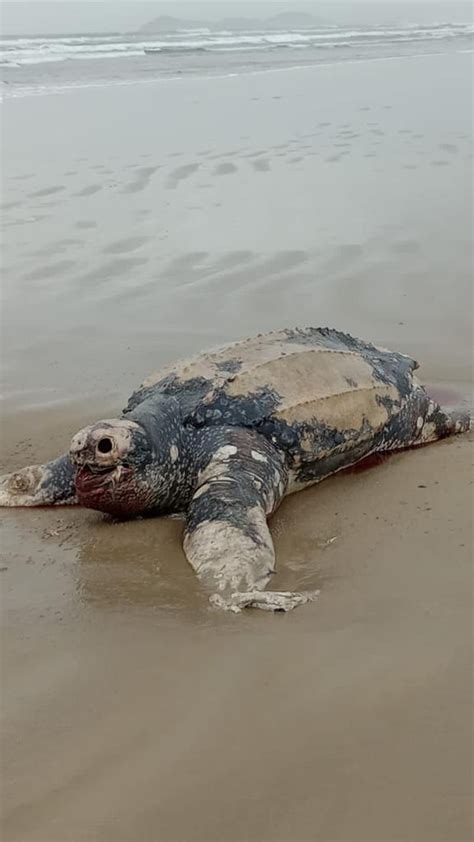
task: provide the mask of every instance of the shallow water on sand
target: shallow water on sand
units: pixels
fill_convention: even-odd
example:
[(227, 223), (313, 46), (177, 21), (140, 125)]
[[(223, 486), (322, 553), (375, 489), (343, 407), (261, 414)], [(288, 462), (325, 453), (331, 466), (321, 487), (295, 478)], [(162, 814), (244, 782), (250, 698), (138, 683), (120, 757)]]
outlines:
[[(468, 436), (393, 457), (363, 471), (341, 475), (286, 501), (272, 521), (279, 563), (275, 588), (322, 588), (318, 602), (285, 617), (250, 612), (235, 618), (213, 612), (180, 551), (181, 521), (149, 520), (117, 525), (77, 509), (8, 511), (2, 516), (4, 783), (3, 838), (9, 842), (83, 840), (347, 840), (453, 842), (470, 838), (471, 746), (471, 602), (470, 441)], [(446, 403), (469, 403), (471, 339), (471, 148), (469, 55), (452, 55), (296, 71), (82, 92), (6, 102), (4, 152), (3, 466), (8, 468), (56, 456), (81, 424), (116, 413), (142, 377), (168, 360), (223, 341), (290, 324), (328, 324), (414, 355), (422, 362), (421, 374)]]

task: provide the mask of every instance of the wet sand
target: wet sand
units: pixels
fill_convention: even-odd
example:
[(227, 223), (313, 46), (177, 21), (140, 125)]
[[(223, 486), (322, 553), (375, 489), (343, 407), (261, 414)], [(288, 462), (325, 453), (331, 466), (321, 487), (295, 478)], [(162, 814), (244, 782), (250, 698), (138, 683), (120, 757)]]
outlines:
[[(293, 840), (464, 842), (471, 836), (472, 744), (471, 436), (464, 436), (433, 446), (393, 456), (363, 471), (346, 473), (285, 501), (272, 522), (278, 557), (277, 588), (322, 588), (318, 602), (282, 617), (252, 611), (236, 617), (212, 612), (180, 549), (181, 521), (155, 519), (118, 525), (76, 508), (2, 512), (3, 839), (7, 842)], [(288, 324), (329, 324), (418, 356), (434, 392), (449, 403), (469, 403), (471, 344), (471, 141), (468, 55), (453, 55), (121, 88), (13, 101), (5, 104), (3, 387), (2, 469), (56, 456), (81, 424), (114, 414), (140, 379), (169, 359), (229, 339)]]

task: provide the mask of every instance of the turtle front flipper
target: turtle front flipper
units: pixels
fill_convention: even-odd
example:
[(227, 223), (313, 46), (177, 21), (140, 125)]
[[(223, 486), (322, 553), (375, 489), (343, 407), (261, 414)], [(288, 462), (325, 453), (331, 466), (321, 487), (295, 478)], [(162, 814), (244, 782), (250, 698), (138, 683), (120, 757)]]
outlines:
[(76, 468), (71, 463), (68, 455), (64, 455), (46, 464), (29, 466), (12, 473), (0, 476), (0, 507), (25, 507), (73, 504), (77, 503), (75, 483)]
[(315, 600), (318, 596), (320, 592), (318, 589), (313, 591), (290, 592), (262, 591), (237, 592), (232, 594), (230, 598), (223, 597), (219, 594), (213, 594), (210, 598), (211, 604), (218, 608), (235, 613), (239, 613), (245, 608), (259, 608), (263, 610), (274, 612), (287, 612), (296, 607)]
[(211, 604), (222, 609), (238, 612), (245, 607), (258, 607), (266, 610), (287, 611), (316, 597), (316, 593), (266, 592), (265, 588), (275, 570), (275, 552), (266, 519), (277, 507), (286, 490), (287, 472), (284, 456), (264, 438), (250, 431), (234, 428), (215, 432), (207, 443), (210, 458), (198, 475), (198, 484), (189, 506), (184, 541), (184, 550), (190, 563), (203, 583), (214, 592), (210, 598)]

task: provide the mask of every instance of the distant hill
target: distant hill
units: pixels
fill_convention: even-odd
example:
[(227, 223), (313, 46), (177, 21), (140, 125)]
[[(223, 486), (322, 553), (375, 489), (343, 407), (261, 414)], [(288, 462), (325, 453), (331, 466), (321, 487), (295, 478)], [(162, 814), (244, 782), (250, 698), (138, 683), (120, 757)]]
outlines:
[(142, 26), (139, 31), (143, 33), (172, 33), (182, 30), (206, 28), (212, 31), (220, 31), (224, 30), (235, 31), (262, 30), (274, 30), (309, 29), (324, 25), (324, 21), (310, 14), (294, 12), (288, 12), (273, 16), (267, 19), (245, 18), (224, 18), (220, 20), (210, 22), (176, 18), (171, 16), (160, 16)]
[(170, 33), (185, 29), (197, 29), (207, 27), (207, 24), (198, 21), (185, 19), (179, 19), (174, 17), (162, 15), (156, 18), (140, 27), (140, 32), (157, 32)]

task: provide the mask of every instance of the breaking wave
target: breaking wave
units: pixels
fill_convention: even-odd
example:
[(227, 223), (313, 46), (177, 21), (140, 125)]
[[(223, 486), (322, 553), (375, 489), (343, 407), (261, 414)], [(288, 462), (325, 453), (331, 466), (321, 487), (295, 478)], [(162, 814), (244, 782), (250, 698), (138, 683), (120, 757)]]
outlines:
[(428, 26), (416, 25), (389, 27), (378, 26), (354, 28), (332, 26), (309, 29), (276, 32), (272, 31), (232, 32), (228, 31), (212, 32), (206, 29), (186, 30), (168, 35), (146, 37), (142, 34), (113, 34), (17, 38), (4, 38), (0, 40), (0, 65), (10, 67), (79, 60), (97, 60), (159, 55), (173, 58), (187, 53), (253, 51), (267, 51), (275, 49), (327, 49), (333, 47), (367, 47), (398, 43), (472, 39), (474, 32), (473, 23), (436, 23)]

